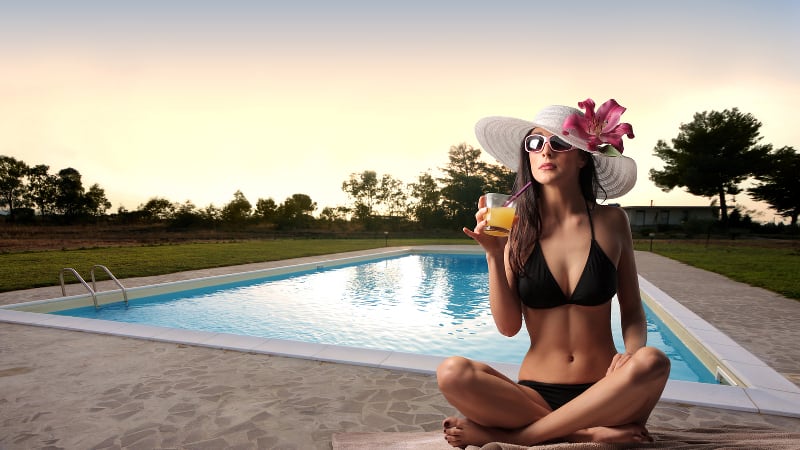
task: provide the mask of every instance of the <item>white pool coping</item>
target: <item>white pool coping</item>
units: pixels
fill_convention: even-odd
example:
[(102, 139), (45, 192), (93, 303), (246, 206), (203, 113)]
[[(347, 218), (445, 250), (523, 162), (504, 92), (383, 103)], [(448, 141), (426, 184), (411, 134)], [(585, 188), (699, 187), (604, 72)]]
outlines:
[[(645, 301), (674, 332), (710, 367), (716, 366), (726, 379), (739, 385), (723, 385), (669, 380), (661, 400), (667, 402), (800, 418), (800, 389), (736, 342), (639, 275), (640, 288)], [(0, 322), (46, 327), (238, 351), (309, 359), (313, 360), (433, 374), (443, 357), (247, 336), (82, 318), (16, 310), (22, 307), (48, 308), (48, 304), (67, 301), (86, 301), (88, 295), (82, 295), (0, 306)], [(222, 275), (128, 289), (129, 298), (134, 299), (147, 291), (165, 292), (238, 281), (407, 254), (436, 252), (449, 253), (481, 253), (480, 249), (473, 246), (420, 246), (388, 251), (377, 251), (371, 254), (227, 275)], [(516, 379), (519, 365), (502, 363), (491, 364), (510, 378)], [(119, 301), (122, 295), (118, 293), (97, 293), (98, 300)]]

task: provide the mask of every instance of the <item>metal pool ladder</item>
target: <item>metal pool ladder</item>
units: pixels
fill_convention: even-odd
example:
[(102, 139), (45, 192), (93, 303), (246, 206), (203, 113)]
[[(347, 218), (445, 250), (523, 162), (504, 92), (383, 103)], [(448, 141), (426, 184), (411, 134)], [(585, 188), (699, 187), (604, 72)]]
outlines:
[(64, 278), (64, 273), (67, 272), (73, 274), (80, 283), (88, 290), (92, 297), (95, 308), (99, 308), (96, 295), (97, 292), (95, 274), (95, 268), (101, 268), (120, 289), (123, 295), (124, 301), (127, 306), (128, 302), (127, 291), (120, 281), (116, 278), (106, 266), (97, 264), (93, 266), (90, 273), (91, 275), (92, 284), (91, 288), (75, 269), (71, 268), (62, 268), (59, 274), (60, 283), (63, 296), (66, 296)]

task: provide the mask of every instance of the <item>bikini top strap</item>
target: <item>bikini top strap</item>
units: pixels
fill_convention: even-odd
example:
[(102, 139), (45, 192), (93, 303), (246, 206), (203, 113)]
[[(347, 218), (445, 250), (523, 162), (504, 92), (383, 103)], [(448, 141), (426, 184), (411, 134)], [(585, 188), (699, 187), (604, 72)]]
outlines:
[(586, 207), (590, 225), (591, 232), (591, 236), (593, 241), (595, 240), (595, 235), (594, 231), (592, 218), (591, 211), (588, 204), (587, 203)]

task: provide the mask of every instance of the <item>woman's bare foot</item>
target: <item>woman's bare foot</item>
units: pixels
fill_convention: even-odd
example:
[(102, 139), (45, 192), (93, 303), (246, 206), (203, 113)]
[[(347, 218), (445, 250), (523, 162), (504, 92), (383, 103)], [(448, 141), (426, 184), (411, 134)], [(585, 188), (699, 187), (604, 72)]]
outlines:
[[(491, 442), (519, 443), (511, 430), (484, 427), (466, 418), (449, 417), (443, 421), (444, 438), (451, 446), (463, 448), (469, 445), (482, 446)], [(612, 443), (642, 443), (655, 442), (645, 427), (639, 424), (632, 423), (613, 427), (605, 427), (601, 426), (584, 429), (564, 438), (552, 441)], [(528, 443), (524, 445), (532, 445), (535, 443)]]
[(489, 429), (464, 418), (449, 417), (443, 421), (444, 435), (445, 440), (453, 447), (457, 447), (464, 448), (469, 445), (482, 446), (490, 442), (494, 442), (498, 440), (496, 434), (497, 430)]
[(619, 426), (611, 427), (593, 427), (583, 431), (585, 433), (576, 433), (573, 438), (577, 437), (579, 439), (570, 439), (571, 441), (588, 442), (617, 443), (629, 443), (633, 442), (638, 443), (649, 442), (653, 442), (654, 440), (645, 427), (639, 424), (632, 423)]

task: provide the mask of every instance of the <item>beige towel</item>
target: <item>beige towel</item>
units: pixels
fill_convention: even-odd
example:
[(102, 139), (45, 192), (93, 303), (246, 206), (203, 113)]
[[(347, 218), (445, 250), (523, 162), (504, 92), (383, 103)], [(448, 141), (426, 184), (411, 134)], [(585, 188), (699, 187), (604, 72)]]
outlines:
[[(646, 444), (628, 444), (566, 443), (543, 445), (532, 447), (498, 443), (490, 443), (480, 448), (484, 450), (611, 450), (645, 448), (678, 449), (701, 449), (800, 450), (800, 432), (789, 432), (767, 428), (732, 427), (681, 429), (656, 428), (649, 430), (657, 442)], [(429, 432), (391, 433), (340, 433), (333, 436), (333, 450), (371, 450), (375, 449), (388, 450), (442, 450), (453, 449), (445, 442), (441, 431)], [(468, 449), (478, 449), (472, 446)]]
[(334, 434), (332, 438), (332, 450), (373, 450), (377, 449), (384, 450), (450, 450), (454, 449), (444, 439), (442, 430), (434, 432), (383, 432), (361, 433), (344, 433)]

